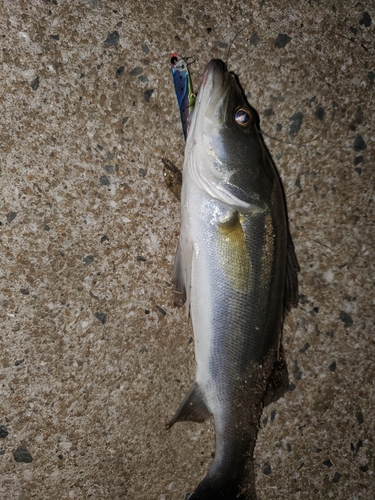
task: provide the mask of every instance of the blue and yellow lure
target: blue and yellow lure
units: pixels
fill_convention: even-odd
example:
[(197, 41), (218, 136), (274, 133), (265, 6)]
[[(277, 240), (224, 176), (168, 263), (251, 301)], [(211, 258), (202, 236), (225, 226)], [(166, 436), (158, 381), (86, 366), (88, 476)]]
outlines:
[(178, 103), (185, 141), (187, 136), (189, 128), (189, 121), (188, 119), (194, 108), (196, 95), (194, 93), (191, 79), (188, 67), (188, 62), (184, 59), (175, 53), (172, 53), (170, 64)]

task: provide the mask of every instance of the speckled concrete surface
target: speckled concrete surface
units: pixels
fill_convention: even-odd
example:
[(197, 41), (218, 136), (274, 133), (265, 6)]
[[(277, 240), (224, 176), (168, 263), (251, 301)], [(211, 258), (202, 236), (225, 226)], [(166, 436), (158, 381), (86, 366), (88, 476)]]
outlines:
[(183, 311), (173, 308), (170, 282), (179, 226), (179, 205), (163, 184), (162, 156), (182, 167), (184, 145), (169, 67), (169, 55), (174, 50), (197, 60), (190, 68), (197, 88), (205, 65), (213, 56), (225, 59), (230, 41), (243, 28), (231, 48), (227, 66), (238, 74), (252, 105), (258, 110), (267, 142), (284, 181), (292, 231), (300, 264), (300, 306), (290, 316), (285, 332), (291, 387), (287, 395), (264, 411), (255, 456), (259, 500), (312, 499), (375, 499), (374, 282), (374, 102), (375, 96), (374, 3), (353, 1), (309, 2), (270, 1), (234, 2), (120, 1), (4, 0), (0, 1), (1, 205), (0, 499), (80, 499), (179, 500), (194, 489), (210, 464), (214, 447), (212, 422), (180, 424), (167, 433), (163, 425), (173, 414), (194, 377), (192, 332)]

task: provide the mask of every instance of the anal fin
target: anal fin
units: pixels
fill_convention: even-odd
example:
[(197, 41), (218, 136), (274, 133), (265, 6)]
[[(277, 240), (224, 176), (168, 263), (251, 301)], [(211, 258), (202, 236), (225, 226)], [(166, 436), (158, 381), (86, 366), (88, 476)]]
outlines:
[(280, 358), (281, 359), (275, 360), (274, 364), (273, 369), (268, 379), (267, 388), (263, 400), (263, 405), (267, 406), (273, 402), (277, 401), (281, 397), (282, 397), (287, 390), (289, 386), (288, 368), (282, 350)]
[(209, 417), (212, 416), (208, 409), (201, 393), (198, 386), (197, 382), (194, 382), (191, 387), (189, 391), (184, 398), (171, 421), (167, 424), (166, 428), (169, 429), (177, 422), (188, 421), (200, 422), (201, 423)]

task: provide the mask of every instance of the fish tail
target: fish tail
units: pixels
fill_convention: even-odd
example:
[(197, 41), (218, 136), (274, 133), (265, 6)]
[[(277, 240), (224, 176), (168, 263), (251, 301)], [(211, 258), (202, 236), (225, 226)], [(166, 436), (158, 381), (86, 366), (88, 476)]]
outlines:
[(238, 487), (235, 481), (229, 481), (223, 482), (222, 478), (208, 477), (207, 475), (201, 482), (196, 489), (189, 498), (189, 500), (236, 500), (238, 492)]
[(221, 480), (217, 481), (213, 478), (206, 477), (202, 481), (191, 495), (188, 500), (255, 500), (257, 499), (254, 487), (244, 490), (238, 486), (241, 482), (241, 478), (225, 482)]
[(259, 417), (261, 410), (261, 401), (255, 406), (254, 415), (250, 416), (246, 411), (242, 418), (237, 418), (230, 426), (224, 425), (219, 420), (215, 421), (216, 446), (215, 457), (207, 474), (191, 495), (188, 500), (256, 500), (255, 477), (253, 455), (259, 423)]
[(227, 467), (223, 469), (215, 467), (215, 460), (205, 477), (190, 496), (188, 500), (256, 500), (255, 481), (253, 464), (253, 460), (248, 460), (246, 464), (243, 460), (234, 464), (231, 468)]

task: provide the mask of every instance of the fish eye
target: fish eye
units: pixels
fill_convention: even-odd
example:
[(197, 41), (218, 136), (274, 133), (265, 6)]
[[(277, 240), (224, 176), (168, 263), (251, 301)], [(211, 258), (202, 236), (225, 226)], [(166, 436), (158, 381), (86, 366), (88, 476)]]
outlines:
[(239, 108), (235, 111), (234, 118), (235, 122), (241, 126), (244, 127), (249, 126), (252, 122), (252, 115), (249, 110), (243, 109), (244, 108)]

